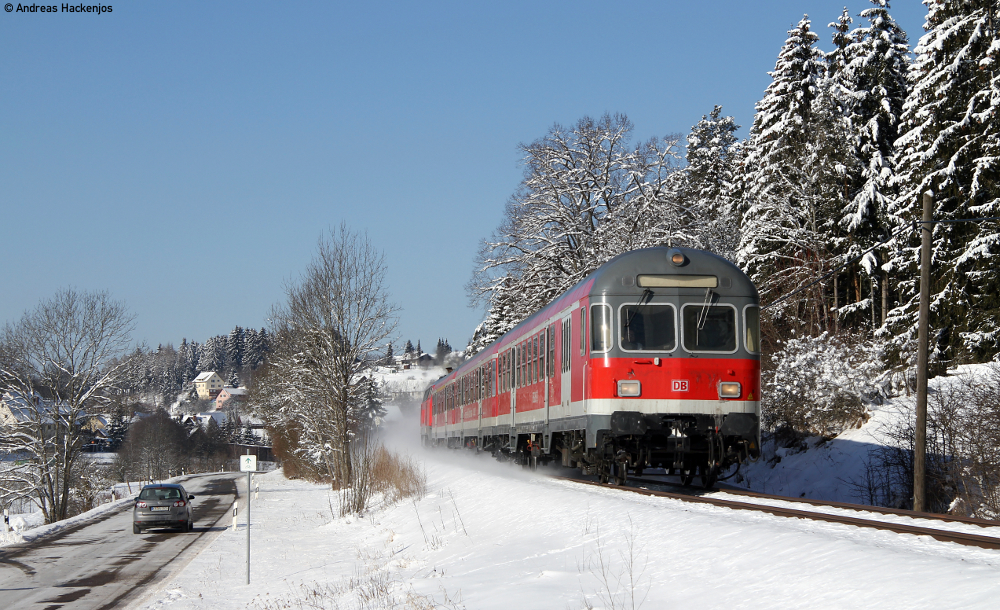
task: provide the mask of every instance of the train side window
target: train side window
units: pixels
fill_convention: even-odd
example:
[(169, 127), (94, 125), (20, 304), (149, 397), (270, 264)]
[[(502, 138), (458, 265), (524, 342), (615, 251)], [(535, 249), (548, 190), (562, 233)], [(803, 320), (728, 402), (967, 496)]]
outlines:
[(514, 378), (515, 373), (514, 370), (514, 349), (512, 346), (507, 353), (507, 390), (513, 390), (515, 381)]
[(569, 371), (571, 360), (571, 318), (568, 318), (563, 321), (562, 336), (562, 352), (560, 357), (561, 359), (562, 365), (561, 369), (564, 373)]
[(535, 381), (540, 382), (544, 376), (544, 366), (543, 357), (545, 349), (544, 342), (544, 334), (542, 333), (536, 336), (535, 342), (536, 360), (537, 363), (536, 368), (536, 376)]
[(499, 387), (499, 393), (504, 393), (507, 389), (507, 358), (508, 352), (504, 350), (500, 355)]
[(547, 341), (548, 349), (548, 360), (547, 373), (550, 378), (554, 377), (555, 373), (555, 346), (556, 324), (551, 324), (548, 330), (548, 337)]
[(519, 385), (519, 376), (518, 363), (519, 345), (514, 345), (511, 349), (511, 390), (516, 389)]
[(523, 342), (518, 345), (517, 358), (517, 387), (520, 388), (525, 385), (525, 381), (524, 376), (525, 372), (524, 363), (524, 345)]
[(534, 374), (533, 381), (536, 382), (540, 381), (540, 366), (539, 349), (541, 340), (540, 339), (540, 335), (536, 335), (533, 339), (533, 372)]
[(517, 347), (517, 387), (520, 388), (524, 386), (524, 375), (525, 371), (524, 364), (524, 345), (522, 341)]
[(579, 326), (580, 334), (580, 340), (579, 347), (581, 356), (586, 356), (586, 308), (581, 307), (579, 316), (580, 328)]
[(540, 333), (536, 337), (534, 341), (534, 347), (536, 355), (536, 370), (535, 381), (537, 382), (541, 381), (544, 375), (543, 370), (544, 338), (544, 334)]
[(759, 320), (760, 310), (759, 306), (751, 305), (744, 308), (745, 343), (745, 347), (748, 352), (756, 354), (760, 352), (760, 339)]
[(501, 359), (501, 392), (506, 392), (509, 388), (509, 349), (503, 352)]
[(537, 336), (529, 339), (527, 345), (528, 354), (527, 358), (528, 362), (528, 371), (527, 375), (528, 379), (528, 385), (533, 384), (537, 379), (536, 371), (537, 365), (535, 353), (538, 349), (533, 349), (532, 344), (537, 345)]
[(531, 344), (533, 344), (530, 337), (525, 344), (525, 386), (529, 386), (534, 382), (532, 371), (533, 361)]
[(597, 352), (605, 352), (609, 350), (611, 346), (611, 333), (612, 321), (611, 306), (602, 304), (592, 306), (591, 311), (591, 325), (592, 351)]
[(532, 364), (532, 375), (531, 382), (534, 383), (539, 381), (539, 336), (536, 335), (532, 340), (532, 352), (531, 356)]
[(526, 386), (531, 385), (534, 381), (532, 373), (532, 366), (533, 362), (531, 344), (531, 337), (526, 341), (525, 348), (525, 364), (526, 372), (525, 376)]
[(513, 369), (514, 376), (513, 387), (516, 388), (520, 388), (522, 383), (521, 359), (521, 345), (519, 344), (514, 347), (513, 358), (514, 356)]

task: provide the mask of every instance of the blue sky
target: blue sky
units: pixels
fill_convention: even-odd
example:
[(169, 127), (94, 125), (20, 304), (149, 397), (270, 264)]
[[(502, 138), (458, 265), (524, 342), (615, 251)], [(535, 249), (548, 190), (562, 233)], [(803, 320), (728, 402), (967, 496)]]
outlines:
[[(10, 322), (63, 287), (109, 291), (137, 314), (135, 340), (152, 345), (227, 333), (234, 325), (263, 327), (269, 307), (283, 299), (285, 284), (304, 269), (322, 232), (341, 223), (366, 233), (387, 255), (390, 293), (402, 308), (398, 336), (432, 349), (439, 336), (463, 347), (483, 314), (469, 307), (465, 289), (479, 243), (500, 223), (504, 204), (522, 177), (517, 145), (542, 137), (553, 123), (572, 124), (582, 116), (621, 112), (633, 119), (636, 139), (685, 133), (717, 103), (747, 131), (788, 29), (808, 12), (825, 51), (831, 48), (828, 24), (840, 15), (844, 1), (717, 2), (211, 2), (111, 2), (111, 14), (0, 14), (0, 322)], [(926, 11), (917, 0), (895, 1), (891, 13), (916, 43)], [(870, 4), (854, 0), (846, 4), (854, 16)]]

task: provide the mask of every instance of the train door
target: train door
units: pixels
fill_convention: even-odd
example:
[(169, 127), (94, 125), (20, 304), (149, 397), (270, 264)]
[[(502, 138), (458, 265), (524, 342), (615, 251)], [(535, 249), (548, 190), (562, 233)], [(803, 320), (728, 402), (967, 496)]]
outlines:
[(517, 389), (520, 383), (519, 372), (519, 361), (518, 357), (519, 353), (517, 344), (510, 349), (509, 356), (511, 364), (510, 414), (510, 428), (509, 432), (511, 448), (516, 448), (516, 439), (515, 424), (517, 400)]
[(549, 395), (549, 380), (548, 369), (549, 365), (547, 356), (549, 343), (549, 334), (546, 328), (539, 336), (539, 373), (543, 381), (543, 395), (544, 423), (547, 431), (549, 420), (549, 408), (550, 404)]
[(569, 416), (570, 412), (572, 381), (572, 376), (571, 372), (572, 366), (572, 315), (570, 312), (562, 321), (560, 349), (560, 369), (559, 373), (561, 376), (560, 384), (561, 398), (560, 402), (564, 416)]

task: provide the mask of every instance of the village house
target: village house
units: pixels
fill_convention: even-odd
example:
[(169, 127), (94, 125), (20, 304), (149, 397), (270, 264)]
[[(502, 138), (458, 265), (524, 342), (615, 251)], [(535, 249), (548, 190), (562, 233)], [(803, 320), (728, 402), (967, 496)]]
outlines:
[(245, 388), (237, 388), (226, 386), (219, 393), (215, 400), (216, 402), (216, 410), (222, 410), (226, 402), (231, 400), (242, 405), (246, 398), (248, 390)]
[(209, 371), (200, 373), (194, 380), (194, 385), (199, 399), (210, 399), (214, 398), (220, 393), (224, 386), (224, 382), (220, 376), (214, 372)]
[[(47, 438), (56, 435), (55, 415), (62, 415), (68, 413), (69, 407), (63, 403), (57, 403), (51, 399), (44, 399), (38, 393), (34, 393), (30, 400), (20, 393), (7, 391), (0, 398), (0, 429), (27, 424), (32, 426), (41, 425), (43, 437)], [(96, 439), (103, 436), (106, 425), (106, 419), (103, 415), (89, 414), (81, 412), (76, 417), (76, 424)]]

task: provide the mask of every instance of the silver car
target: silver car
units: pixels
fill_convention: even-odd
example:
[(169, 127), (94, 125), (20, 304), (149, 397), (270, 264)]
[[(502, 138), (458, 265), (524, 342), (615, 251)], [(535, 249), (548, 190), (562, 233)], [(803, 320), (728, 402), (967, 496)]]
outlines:
[(144, 528), (175, 528), (185, 532), (193, 529), (193, 521), (191, 501), (195, 496), (188, 494), (180, 484), (149, 484), (143, 487), (135, 502), (133, 512), (133, 534), (140, 534)]

